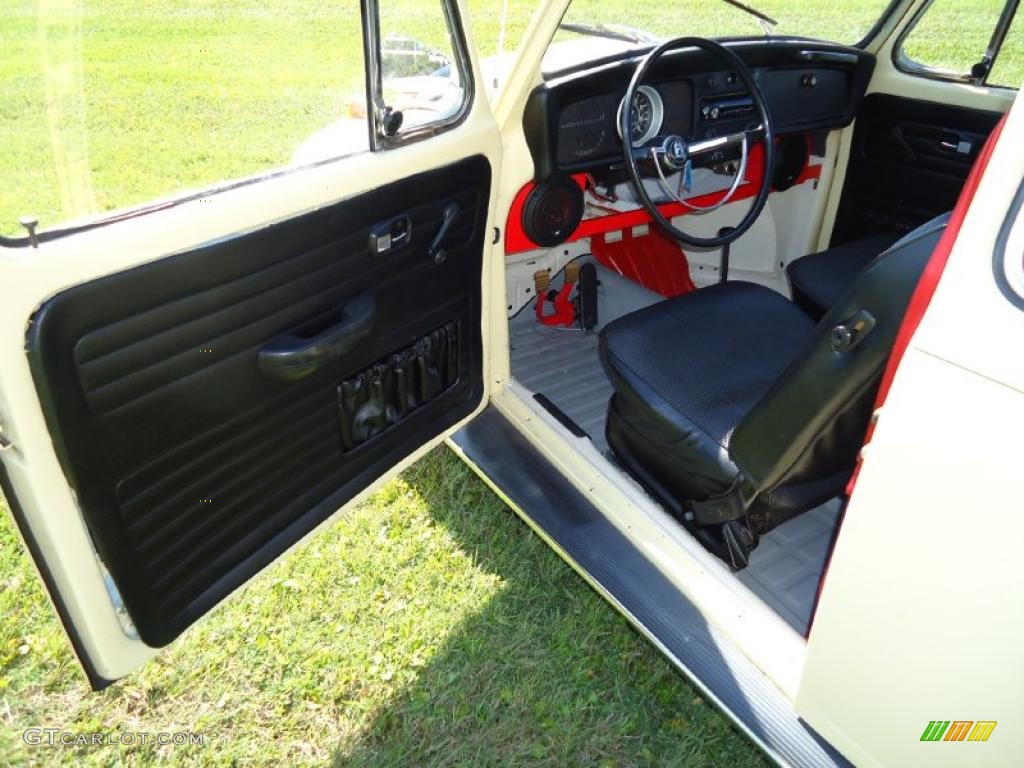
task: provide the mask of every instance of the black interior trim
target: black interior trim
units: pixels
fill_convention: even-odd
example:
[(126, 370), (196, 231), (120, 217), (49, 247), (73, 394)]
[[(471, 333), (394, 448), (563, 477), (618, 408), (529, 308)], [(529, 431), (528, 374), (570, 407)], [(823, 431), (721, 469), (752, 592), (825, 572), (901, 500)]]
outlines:
[[(616, 128), (617, 107), (644, 50), (604, 63), (590, 62), (587, 67), (546, 81), (531, 93), (524, 112), (524, 131), (535, 165), (535, 181), (541, 181), (554, 175), (621, 165), (621, 149)], [(785, 38), (727, 41), (727, 48), (737, 54), (756, 74), (780, 135), (848, 126), (857, 113), (875, 65), (875, 56), (857, 48), (799, 38)], [(667, 53), (652, 66), (645, 81), (659, 90), (674, 90), (662, 93), (668, 125), (665, 129), (691, 140), (738, 131), (748, 119), (709, 121), (699, 111), (703, 101), (743, 95), (717, 58), (693, 47)], [(581, 144), (588, 143), (594, 148), (589, 153), (576, 149), (570, 156), (559, 145), (566, 142), (561, 113), (573, 107), (582, 113), (571, 121)], [(824, 56), (826, 60), (809, 62), (808, 54)], [(842, 62), (828, 59), (830, 54), (844, 56)], [(814, 86), (807, 78), (814, 74)], [(586, 110), (578, 106), (587, 101)]]
[(580, 438), (590, 438), (589, 434), (577, 423), (543, 393), (535, 393), (533, 396), (535, 401), (548, 411), (554, 418), (574, 436)]
[[(857, 118), (847, 171), (831, 241), (832, 247), (878, 234), (902, 235), (954, 207), (969, 173), (991, 132), (1002, 117), (999, 113), (877, 93), (866, 97)], [(970, 142), (970, 151), (965, 153), (949, 150), (942, 143), (960, 141)]]
[[(1009, 284), (1005, 272), (1005, 263), (1008, 257), (1006, 252), (1009, 236), (1021, 213), (1024, 208), (1024, 182), (1018, 188), (1013, 200), (998, 234), (993, 254), (993, 261), (992, 265), (995, 279), (1000, 291), (1006, 299), (1019, 309), (1024, 310), (1024, 297)], [(1020, 264), (1021, 256), (1017, 253), (1018, 265), (1024, 272), (1024, 264)]]
[[(481, 274), (491, 169), (486, 157), (476, 156), (292, 218), (68, 289), (45, 302), (31, 320), (27, 342), (29, 360), (58, 456), (77, 497), (100, 556), (110, 571), (143, 641), (157, 647), (166, 643), (415, 448), (473, 411), (482, 399)], [(460, 325), (455, 383), (405, 417), (398, 425), (343, 454), (336, 392), (339, 383), (453, 320)], [(265, 377), (258, 364), (259, 350), (284, 334), (311, 337), (334, 324), (352, 297), (372, 293), (377, 307), (373, 329), (362, 342), (298, 382)], [(369, 232), (376, 224), (406, 214), (412, 225), (410, 241), (382, 254), (371, 252)], [(427, 253), (442, 224), (443, 209), (454, 202), (460, 210), (445, 236), (446, 261), (439, 265)]]

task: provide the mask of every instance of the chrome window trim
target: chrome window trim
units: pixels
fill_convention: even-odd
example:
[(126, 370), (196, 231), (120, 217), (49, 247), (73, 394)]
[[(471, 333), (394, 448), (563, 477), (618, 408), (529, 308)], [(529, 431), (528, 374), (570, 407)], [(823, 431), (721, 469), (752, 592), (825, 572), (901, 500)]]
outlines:
[(453, 63), (457, 68), (463, 88), (462, 100), (458, 110), (450, 116), (418, 126), (406, 131), (399, 130), (395, 136), (387, 136), (380, 125), (380, 120), (384, 106), (381, 55), (381, 38), (379, 22), (379, 0), (364, 0), (361, 4), (364, 16), (364, 49), (366, 61), (368, 126), (371, 151), (383, 151), (434, 136), (451, 129), (463, 122), (471, 111), (476, 94), (471, 61), (456, 0), (439, 0), (447, 23), (453, 50)]
[[(928, 0), (916, 12), (913, 17), (900, 32), (891, 49), (891, 59), (896, 69), (911, 76), (927, 78), (940, 81), (972, 85), (990, 88), (997, 88), (1016, 91), (1014, 87), (995, 84), (986, 82), (988, 74), (983, 78), (975, 78), (969, 73), (960, 73), (920, 63), (908, 57), (904, 51), (904, 43), (933, 5), (934, 0)], [(1000, 18), (994, 28), (990, 41), (998, 38), (998, 47), (993, 53), (993, 66), (996, 61), (1006, 34), (1016, 14), (1016, 6), (1013, 13), (1007, 13), (1009, 6), (1018, 4), (1020, 0), (1006, 0)], [(990, 48), (991, 42), (986, 47), (986, 52)]]

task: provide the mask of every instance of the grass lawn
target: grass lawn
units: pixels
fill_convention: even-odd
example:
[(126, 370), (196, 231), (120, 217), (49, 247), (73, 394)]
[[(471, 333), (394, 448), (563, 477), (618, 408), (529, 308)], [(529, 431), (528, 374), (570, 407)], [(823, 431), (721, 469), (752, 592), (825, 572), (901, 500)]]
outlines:
[[(321, 537), (286, 556), (147, 667), (100, 694), (90, 694), (3, 508), (0, 512), (0, 763), (146, 764), (161, 756), (198, 764), (491, 765), (766, 765), (760, 753), (443, 448), (336, 522)], [(0, 0), (0, 233), (17, 232), (17, 216), (34, 212), (43, 226), (282, 165), (302, 140), (339, 116), (361, 81), (358, 6), (355, 0), (96, 0)], [(203, 747), (57, 750), (22, 745), (20, 733), (33, 725), (77, 731), (196, 731), (206, 735)], [(779, 32), (829, 30), (835, 19), (866, 5), (852, 0), (766, 0), (755, 4), (784, 21)], [(579, 19), (656, 29), (665, 7), (650, 0), (578, 0)], [(955, 62), (977, 14), (960, 13), (955, 36), (946, 27), (927, 32), (922, 49)], [(475, 37), (484, 56), (496, 51), (499, 0), (470, 0)], [(417, 14), (436, 8), (436, 0), (381, 1), (390, 14), (400, 7), (401, 30), (416, 29)], [(533, 3), (509, 0), (509, 47), (522, 37)], [(691, 13), (693, 24), (721, 17), (723, 4), (703, 0), (707, 18)], [(1015, 55), (1007, 79), (1021, 80), (1020, 35), (1012, 35)], [(972, 0), (971, 7), (993, 7), (993, 0)]]
[[(3, 509), (0, 513), (0, 731), (0, 763), (145, 764), (160, 756), (202, 765), (315, 764), (394, 766), (425, 765), (602, 765), (765, 766), (768, 761), (447, 450), (442, 447), (306, 545), (290, 553), (145, 668), (99, 694), (90, 693)], [(20, 732), (33, 725), (80, 731), (193, 731), (205, 734), (205, 746), (156, 749), (113, 747), (59, 750), (21, 745)]]

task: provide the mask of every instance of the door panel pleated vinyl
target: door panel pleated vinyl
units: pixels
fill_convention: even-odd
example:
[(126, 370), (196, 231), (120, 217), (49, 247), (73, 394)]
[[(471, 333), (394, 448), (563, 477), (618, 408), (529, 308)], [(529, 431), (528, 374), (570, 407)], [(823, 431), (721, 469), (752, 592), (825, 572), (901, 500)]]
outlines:
[(831, 242), (833, 246), (879, 233), (902, 235), (953, 208), (966, 179), (988, 136), (1001, 117), (1001, 113), (918, 100), (876, 92), (866, 97), (857, 116), (848, 168)]
[[(68, 289), (46, 302), (34, 316), (28, 335), (28, 353), (54, 443), (96, 545), (144, 642), (163, 645), (405, 455), (473, 411), (482, 398), (481, 273), (491, 169), (485, 157), (474, 157), (299, 216)], [(260, 352), (282, 339), (313, 340), (346, 318), (346, 308), (371, 300), (372, 326), (350, 349), (323, 361), (305, 377), (275, 377), (260, 366)], [(412, 224), (408, 242), (379, 255), (370, 246), (370, 229), (402, 215)], [(458, 210), (441, 239), (445, 258), (438, 263), (431, 249), (453, 204)], [(372, 387), (352, 401), (352, 386)]]

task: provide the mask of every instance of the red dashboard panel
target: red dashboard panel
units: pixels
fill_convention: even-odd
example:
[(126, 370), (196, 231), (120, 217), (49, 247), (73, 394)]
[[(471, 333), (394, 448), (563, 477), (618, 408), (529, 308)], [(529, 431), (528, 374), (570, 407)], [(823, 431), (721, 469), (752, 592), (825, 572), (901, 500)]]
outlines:
[[(650, 223), (652, 219), (642, 207), (637, 209), (584, 219), (566, 242), (571, 242), (592, 236)], [(506, 226), (505, 249), (507, 255), (541, 248), (526, 235), (522, 225), (523, 208), (527, 197), (536, 184), (529, 182), (517, 193), (509, 212)], [(763, 150), (759, 144), (752, 148), (748, 165), (747, 180), (739, 186), (734, 196), (733, 201), (748, 199), (756, 195), (764, 171)], [(822, 166), (807, 163), (797, 178), (796, 184), (819, 179)], [(659, 205), (659, 210), (668, 218), (690, 214), (691, 210), (678, 203)], [(689, 199), (693, 204), (699, 206), (707, 206), (719, 201), (725, 192), (710, 193)], [(586, 174), (574, 174), (573, 179), (585, 190)]]

